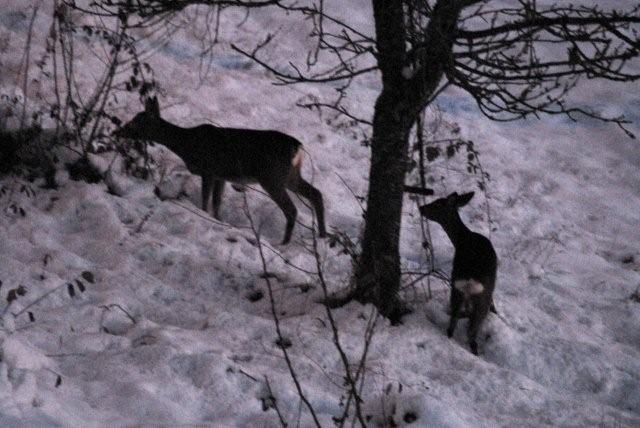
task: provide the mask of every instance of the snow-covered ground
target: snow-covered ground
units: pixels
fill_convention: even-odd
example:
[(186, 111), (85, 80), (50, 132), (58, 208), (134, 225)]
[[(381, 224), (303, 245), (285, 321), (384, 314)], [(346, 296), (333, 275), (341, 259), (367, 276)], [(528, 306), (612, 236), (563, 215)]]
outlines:
[[(16, 192), (0, 197), (0, 291), (4, 323), (0, 331), (0, 426), (119, 426), (142, 425), (279, 426), (275, 410), (262, 410), (269, 383), (281, 411), (290, 423), (308, 427), (312, 421), (300, 402), (279, 349), (257, 249), (243, 209), (243, 195), (227, 187), (222, 210), (223, 224), (211, 220), (199, 210), (199, 180), (179, 170), (176, 158), (157, 146), (155, 157), (172, 172), (161, 186), (166, 194), (188, 193), (187, 198), (160, 200), (154, 195), (154, 182), (117, 175), (118, 197), (105, 185), (73, 181), (60, 172), (58, 190), (35, 188), (36, 196), (25, 194), (11, 178), (0, 179), (0, 185)], [(445, 117), (459, 124), (465, 137), (473, 140), (490, 175), (489, 192), (493, 230), (489, 228), (481, 192), (461, 214), (470, 227), (490, 235), (500, 259), (495, 301), (501, 316), (490, 315), (484, 325), (479, 358), (467, 351), (463, 321), (452, 341), (446, 337), (448, 290), (444, 283), (432, 281), (433, 299), (427, 300), (422, 285), (405, 294), (414, 311), (399, 327), (380, 319), (370, 348), (364, 387), (364, 409), (374, 426), (390, 415), (399, 426), (408, 412), (418, 416), (413, 426), (640, 426), (640, 301), (631, 297), (640, 285), (640, 148), (617, 128), (592, 122), (572, 123), (558, 117), (505, 125), (483, 119), (463, 95), (453, 91), (443, 94)], [(336, 131), (315, 113), (295, 107), (295, 102), (309, 94), (330, 94), (331, 89), (307, 86), (288, 88), (272, 85), (270, 75), (221, 44), (206, 80), (199, 80), (197, 31), (184, 31), (150, 60), (167, 95), (160, 97), (163, 116), (186, 127), (210, 120), (219, 125), (281, 130), (302, 140), (311, 157), (303, 171), (324, 194), (328, 224), (357, 239), (362, 212), (351, 192), (366, 195), (369, 151), (347, 133)], [(310, 233), (298, 224), (292, 245), (279, 247), (285, 220), (273, 201), (251, 190), (246, 197), (268, 247), (266, 253), (276, 290), (275, 298), (293, 362), (305, 392), (325, 427), (342, 411), (343, 373), (322, 306), (315, 302), (322, 293), (310, 276), (282, 261), (312, 271), (316, 263), (300, 243)], [(5, 51), (0, 54), (0, 90), (13, 92), (30, 13), (26, 1), (2, 0), (0, 35)], [(255, 12), (241, 30), (230, 25), (222, 40), (251, 46), (265, 28), (280, 29), (280, 47), (271, 54), (303, 58), (308, 40), (286, 37), (304, 30), (293, 18)], [(575, 96), (605, 111), (622, 112), (638, 120), (640, 85), (586, 84)], [(347, 355), (357, 362), (371, 308), (352, 303), (334, 312)], [(419, 218), (413, 203), (407, 200), (402, 239), (402, 257), (408, 267), (424, 263)], [(351, 267), (348, 258), (322, 242), (320, 250), (332, 288), (346, 287)], [(448, 168), (434, 186), (438, 195), (477, 189), (474, 181)], [(363, 117), (369, 114), (379, 86), (374, 77), (354, 87), (353, 100)], [(438, 269), (449, 270), (453, 251), (443, 231), (431, 226)], [(5, 310), (7, 293), (21, 284), (28, 291)], [(366, 2), (358, 0), (357, 26), (370, 25)], [(120, 113), (126, 121), (142, 107), (133, 100)], [(311, 224), (310, 212), (299, 203), (301, 223)], [(25, 209), (25, 216), (8, 208), (11, 201)], [(43, 11), (35, 28), (49, 28)], [(110, 159), (109, 154), (92, 158), (98, 166)], [(230, 24), (244, 15), (229, 13)], [(74, 283), (75, 296), (70, 296), (67, 283)], [(87, 290), (80, 292), (77, 279)]]

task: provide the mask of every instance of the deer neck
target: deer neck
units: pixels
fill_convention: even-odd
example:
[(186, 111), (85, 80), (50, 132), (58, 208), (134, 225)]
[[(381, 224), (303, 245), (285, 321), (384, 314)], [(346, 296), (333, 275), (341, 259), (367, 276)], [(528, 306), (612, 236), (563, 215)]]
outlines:
[(152, 140), (167, 147), (175, 153), (181, 155), (184, 150), (188, 148), (190, 136), (190, 130), (173, 124), (161, 118), (158, 123), (154, 127), (150, 129), (150, 136)]
[(461, 244), (464, 239), (464, 237), (471, 233), (471, 232), (462, 221), (457, 211), (453, 216), (446, 221), (440, 224), (450, 239), (456, 249)]

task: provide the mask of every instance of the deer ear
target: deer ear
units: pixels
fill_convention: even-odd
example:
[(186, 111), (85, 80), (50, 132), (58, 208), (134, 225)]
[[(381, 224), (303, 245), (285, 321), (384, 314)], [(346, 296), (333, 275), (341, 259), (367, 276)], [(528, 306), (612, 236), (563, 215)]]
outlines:
[(155, 116), (160, 116), (159, 108), (159, 104), (156, 96), (148, 99), (145, 104), (145, 111)]
[(452, 206), (456, 206), (459, 197), (457, 192), (453, 192), (446, 197), (446, 203)]
[(473, 191), (471, 192), (462, 194), (457, 197), (457, 201), (456, 203), (457, 207), (461, 207), (466, 205), (473, 197), (474, 196), (474, 192)]

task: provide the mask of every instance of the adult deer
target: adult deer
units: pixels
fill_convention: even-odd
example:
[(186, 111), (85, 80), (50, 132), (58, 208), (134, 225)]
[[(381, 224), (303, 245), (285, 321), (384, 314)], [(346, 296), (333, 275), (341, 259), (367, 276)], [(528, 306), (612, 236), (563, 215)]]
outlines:
[(468, 203), (474, 195), (474, 191), (460, 195), (454, 192), (446, 197), (438, 199), (419, 208), (420, 214), (428, 219), (439, 223), (447, 234), (454, 246), (455, 250), (451, 278), (452, 286), (450, 298), (451, 314), (449, 326), (447, 331), (448, 337), (452, 337), (458, 320), (461, 316), (460, 310), (463, 306), (470, 317), (467, 335), (470, 348), (473, 354), (478, 355), (477, 335), (479, 328), (490, 310), (496, 313), (492, 300), (492, 296), (495, 286), (497, 266), (497, 258), (494, 248), (489, 239), (468, 229), (459, 216), (458, 209)]
[(223, 194), (225, 181), (241, 184), (258, 183), (280, 208), (286, 217), (286, 227), (282, 245), (290, 241), (297, 215), (297, 208), (287, 193), (287, 189), (299, 194), (310, 201), (316, 214), (320, 238), (326, 236), (323, 200), (321, 192), (302, 178), (301, 171), (303, 156), (303, 145), (296, 139), (281, 132), (260, 130), (225, 128), (204, 124), (191, 128), (182, 128), (161, 118), (158, 101), (156, 97), (146, 100), (145, 109), (114, 133), (118, 137), (153, 141), (165, 146), (181, 158), (190, 172), (202, 177), (202, 209), (208, 213), (211, 202), (213, 216), (219, 220), (221, 199)]

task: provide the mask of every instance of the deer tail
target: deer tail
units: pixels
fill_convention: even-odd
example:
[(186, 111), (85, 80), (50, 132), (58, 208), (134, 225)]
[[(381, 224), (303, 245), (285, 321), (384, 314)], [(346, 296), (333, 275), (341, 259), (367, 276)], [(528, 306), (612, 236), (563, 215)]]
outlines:
[(302, 147), (302, 145), (299, 145), (296, 150), (294, 155), (292, 159), (292, 165), (294, 169), (299, 170), (301, 169), (304, 155), (304, 151)]

